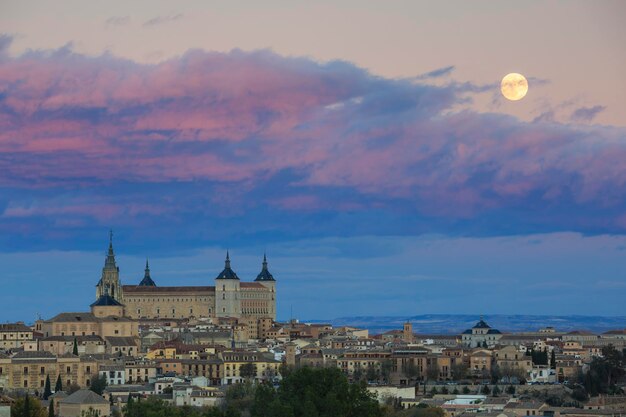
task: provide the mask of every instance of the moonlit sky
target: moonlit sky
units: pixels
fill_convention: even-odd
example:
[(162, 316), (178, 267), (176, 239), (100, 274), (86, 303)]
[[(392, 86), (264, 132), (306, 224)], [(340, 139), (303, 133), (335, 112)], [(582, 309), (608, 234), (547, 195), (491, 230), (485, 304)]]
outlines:
[[(626, 67), (626, 4), (621, 1), (474, 1), (470, 2), (402, 1), (275, 1), (0, 2), (0, 321), (49, 317), (61, 311), (85, 311), (92, 300), (112, 227), (123, 283), (138, 283), (147, 256), (157, 285), (209, 285), (222, 267), (225, 250), (230, 248), (236, 272), (247, 281), (257, 275), (264, 250), (279, 284), (279, 318), (297, 317), (322, 319), (352, 315), (407, 315), (438, 313), (626, 315)], [(499, 94), (499, 80), (510, 71), (527, 76), (530, 90), (524, 100), (510, 103)]]

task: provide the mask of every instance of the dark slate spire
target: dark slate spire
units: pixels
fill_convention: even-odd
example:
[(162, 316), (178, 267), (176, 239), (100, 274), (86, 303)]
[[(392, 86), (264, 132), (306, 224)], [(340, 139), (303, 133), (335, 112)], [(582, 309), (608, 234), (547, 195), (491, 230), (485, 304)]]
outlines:
[(150, 275), (150, 271), (148, 262), (147, 258), (146, 263), (144, 277), (139, 284), (139, 286), (156, 286), (155, 282), (152, 279)]
[(231, 268), (229, 253), (228, 251), (227, 251), (224, 270), (215, 278), (218, 279), (235, 279), (239, 280), (239, 278), (237, 275)]
[(269, 271), (267, 265), (268, 265), (266, 255), (265, 253), (264, 256), (262, 265), (262, 269), (261, 271), (256, 278), (255, 281), (275, 281), (275, 280), (272, 275)]
[(110, 241), (107, 256), (105, 262), (105, 269), (117, 269), (116, 265), (115, 258), (112, 241), (113, 237), (113, 232), (114, 231), (110, 230)]

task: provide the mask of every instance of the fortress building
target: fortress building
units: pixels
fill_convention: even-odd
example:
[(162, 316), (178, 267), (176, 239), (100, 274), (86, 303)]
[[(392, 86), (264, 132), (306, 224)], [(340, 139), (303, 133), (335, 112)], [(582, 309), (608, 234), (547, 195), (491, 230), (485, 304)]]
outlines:
[(229, 254), (227, 251), (224, 269), (214, 279), (214, 286), (174, 286), (170, 287), (158, 286), (150, 275), (150, 269), (147, 261), (143, 279), (136, 285), (122, 285), (119, 275), (119, 268), (116, 264), (111, 234), (109, 246), (101, 277), (96, 286), (96, 298), (109, 297), (122, 305), (124, 316), (137, 319), (207, 317), (216, 318), (228, 317), (253, 320), (264, 319), (276, 320), (276, 281), (269, 271), (266, 257), (264, 255), (261, 271), (253, 282), (242, 282), (232, 268)]

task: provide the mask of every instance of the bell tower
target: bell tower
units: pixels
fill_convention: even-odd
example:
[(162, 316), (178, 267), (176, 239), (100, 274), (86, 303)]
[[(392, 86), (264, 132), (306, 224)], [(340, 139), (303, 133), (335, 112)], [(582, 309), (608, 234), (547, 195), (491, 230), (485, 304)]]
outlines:
[(108, 251), (102, 271), (101, 278), (96, 286), (96, 299), (98, 299), (106, 294), (107, 295), (121, 303), (123, 301), (123, 297), (119, 275), (119, 267), (116, 265), (115, 256), (112, 243), (113, 233), (114, 232), (110, 231), (110, 239)]

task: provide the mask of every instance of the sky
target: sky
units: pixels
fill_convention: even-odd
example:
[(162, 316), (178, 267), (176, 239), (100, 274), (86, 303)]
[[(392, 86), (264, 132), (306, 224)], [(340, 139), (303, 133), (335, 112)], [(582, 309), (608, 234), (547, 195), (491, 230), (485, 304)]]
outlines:
[[(66, 311), (85, 311), (93, 300), (111, 228), (123, 283), (140, 282), (146, 257), (157, 285), (211, 285), (229, 248), (235, 270), (246, 281), (257, 276), (264, 251), (279, 287), (278, 318), (326, 319), (354, 315), (411, 315), (436, 313), (626, 315), (626, 106), (622, 98), (626, 92), (625, 5), (622, 1), (437, 2), (433, 1), (273, 1), (0, 2), (0, 321), (32, 320)], [(529, 94), (521, 101), (509, 102), (499, 94), (499, 80), (509, 72), (523, 73), (529, 80)]]

